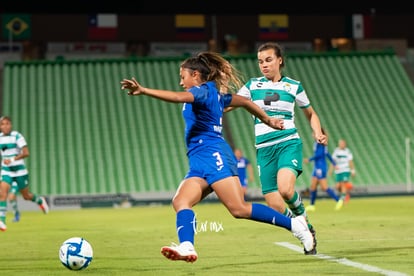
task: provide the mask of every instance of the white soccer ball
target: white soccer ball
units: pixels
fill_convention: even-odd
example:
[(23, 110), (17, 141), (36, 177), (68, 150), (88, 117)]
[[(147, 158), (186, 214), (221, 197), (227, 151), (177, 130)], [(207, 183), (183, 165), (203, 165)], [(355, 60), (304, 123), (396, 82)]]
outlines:
[(60, 247), (59, 254), (59, 258), (62, 264), (67, 268), (71, 270), (80, 270), (84, 269), (89, 266), (93, 258), (93, 250), (91, 244), (82, 237), (72, 237), (63, 242)]

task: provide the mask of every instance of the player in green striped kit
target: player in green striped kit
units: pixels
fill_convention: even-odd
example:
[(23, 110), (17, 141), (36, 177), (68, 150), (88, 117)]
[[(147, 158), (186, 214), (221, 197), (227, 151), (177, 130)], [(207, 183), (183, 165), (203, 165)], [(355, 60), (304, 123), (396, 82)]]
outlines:
[(337, 184), (338, 191), (341, 193), (341, 199), (348, 203), (350, 195), (349, 192), (349, 188), (352, 188), (351, 177), (355, 177), (355, 167), (353, 159), (353, 155), (351, 151), (347, 146), (345, 139), (340, 139), (338, 142), (338, 146), (333, 150), (332, 157), (336, 163), (336, 167), (330, 167), (329, 174), (331, 174), (334, 169), (335, 175), (335, 180)]
[[(311, 105), (308, 97), (300, 81), (282, 75), (281, 69), (285, 65), (281, 47), (276, 43), (269, 42), (261, 45), (258, 49), (258, 62), (260, 70), (263, 76), (251, 79), (236, 93), (251, 100), (261, 107), (269, 116), (284, 119), (284, 129), (280, 130), (273, 129), (267, 126), (258, 119), (254, 118), (255, 135), (256, 139), (255, 144), (257, 151), (257, 161), (262, 189), (265, 200), (269, 206), (290, 217), (301, 215), (307, 216), (301, 197), (295, 189), (296, 180), (302, 172), (302, 163), (303, 157), (302, 142), (295, 125), (295, 103), (303, 111), (311, 126), (315, 140), (319, 143), (327, 144), (327, 137), (322, 133), (320, 119)], [(316, 254), (316, 233), (308, 218), (309, 227), (314, 236), (315, 247), (312, 251), (304, 250), (306, 254)]]
[(29, 152), (26, 140), (22, 134), (12, 129), (12, 123), (11, 118), (3, 115), (0, 119), (0, 147), (2, 159), (1, 168), (0, 199), (0, 230), (5, 232), (7, 228), (6, 224), (7, 198), (13, 182), (17, 183), (19, 191), (25, 200), (30, 200), (38, 204), (41, 210), (47, 215), (49, 208), (45, 199), (45, 198), (37, 195), (30, 192), (29, 187), (29, 176), (27, 168), (23, 159), (29, 156)]

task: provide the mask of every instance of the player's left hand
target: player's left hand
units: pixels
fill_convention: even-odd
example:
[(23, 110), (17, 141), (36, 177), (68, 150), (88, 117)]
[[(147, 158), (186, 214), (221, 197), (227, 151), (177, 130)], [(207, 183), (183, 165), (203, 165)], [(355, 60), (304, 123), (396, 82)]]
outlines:
[(269, 122), (268, 123), (269, 126), (276, 129), (280, 129), (280, 130), (284, 129), (284, 120), (279, 118), (270, 118)]

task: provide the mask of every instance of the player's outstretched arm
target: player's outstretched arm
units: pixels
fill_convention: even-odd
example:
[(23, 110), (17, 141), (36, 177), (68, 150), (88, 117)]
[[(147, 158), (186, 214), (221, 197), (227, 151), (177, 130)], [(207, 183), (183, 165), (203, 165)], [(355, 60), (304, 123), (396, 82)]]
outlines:
[(134, 96), (145, 95), (155, 98), (163, 100), (169, 102), (180, 103), (189, 102), (193, 102), (194, 100), (193, 94), (189, 92), (180, 92), (165, 90), (153, 89), (144, 87), (138, 83), (138, 82), (134, 77), (130, 79), (124, 79), (120, 82), (122, 90), (128, 90), (128, 95)]

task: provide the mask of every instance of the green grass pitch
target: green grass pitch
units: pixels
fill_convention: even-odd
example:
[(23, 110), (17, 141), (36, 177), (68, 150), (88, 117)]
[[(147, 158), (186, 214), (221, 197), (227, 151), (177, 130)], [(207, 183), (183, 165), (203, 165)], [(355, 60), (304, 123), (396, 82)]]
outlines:
[[(19, 223), (12, 223), (12, 213), (8, 212), (8, 230), (0, 233), (0, 275), (97, 275), (101, 276), (156, 275), (334, 275), (414, 275), (414, 196), (391, 197), (354, 198), (339, 211), (334, 211), (335, 202), (328, 199), (321, 199), (316, 202), (317, 211), (308, 214), (316, 229), (318, 240), (318, 255), (308, 256), (280, 244), (286, 244), (301, 247), (299, 241), (285, 229), (246, 220), (235, 220), (220, 203), (201, 203), (194, 208), (198, 221), (195, 245), (199, 258), (195, 263), (168, 260), (160, 254), (160, 247), (177, 241), (175, 230), (175, 213), (170, 205), (149, 206), (141, 206), (129, 208), (88, 208), (77, 210), (51, 210), (48, 215), (35, 211), (23, 212)], [(58, 257), (59, 245), (68, 238), (74, 236), (82, 236), (92, 244), (94, 251), (94, 258), (89, 267), (81, 271), (70, 271), (61, 264)]]

